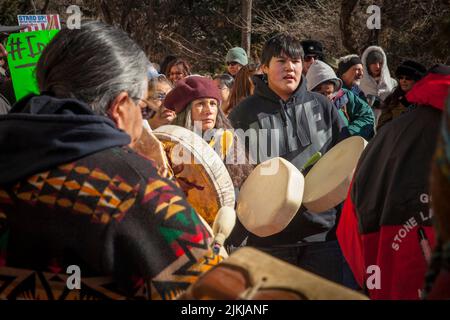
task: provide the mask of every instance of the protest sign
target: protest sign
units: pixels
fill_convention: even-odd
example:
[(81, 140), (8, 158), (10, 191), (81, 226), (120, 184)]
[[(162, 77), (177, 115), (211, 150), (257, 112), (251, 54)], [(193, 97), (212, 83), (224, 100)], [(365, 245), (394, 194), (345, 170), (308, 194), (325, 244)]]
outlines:
[(61, 26), (58, 13), (51, 15), (17, 15), (19, 26), (28, 26), (24, 29), (20, 32), (29, 32), (43, 30), (60, 30)]
[(14, 90), (17, 100), (31, 93), (39, 94), (35, 73), (35, 68), (41, 54), (45, 47), (56, 34), (60, 30), (45, 30), (23, 33), (16, 33), (9, 35), (7, 43), (8, 59), (8, 63), (13, 83)]

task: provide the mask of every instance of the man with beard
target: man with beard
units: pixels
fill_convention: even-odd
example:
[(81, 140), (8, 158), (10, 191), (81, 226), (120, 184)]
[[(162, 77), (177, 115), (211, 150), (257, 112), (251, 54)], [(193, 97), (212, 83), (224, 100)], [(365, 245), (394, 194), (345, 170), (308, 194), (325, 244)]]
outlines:
[(340, 77), (343, 82), (343, 88), (351, 91), (357, 96), (367, 102), (365, 94), (359, 86), (363, 77), (364, 73), (363, 65), (361, 60), (358, 55), (352, 54), (339, 58), (338, 65), (337, 76)]

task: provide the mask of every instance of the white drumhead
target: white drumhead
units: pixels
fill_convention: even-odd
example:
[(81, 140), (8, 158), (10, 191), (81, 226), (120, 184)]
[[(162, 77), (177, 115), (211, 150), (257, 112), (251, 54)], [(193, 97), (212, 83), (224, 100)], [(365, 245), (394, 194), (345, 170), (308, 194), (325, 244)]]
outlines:
[(242, 185), (238, 198), (237, 207), (237, 214), (244, 227), (249, 231), (260, 237), (266, 237), (281, 232), (290, 222), (301, 206), (304, 186), (304, 177), (296, 167), (288, 161), (280, 157), (276, 157), (260, 164), (255, 168)]
[(195, 188), (188, 190), (187, 199), (200, 215), (211, 225), (219, 208), (226, 206), (234, 208), (235, 202), (235, 193), (233, 183), (225, 165), (219, 155), (199, 136), (195, 133), (183, 127), (171, 125), (167, 125), (156, 128), (153, 132), (156, 137), (165, 144), (170, 143), (174, 144), (168, 157), (174, 166), (182, 164), (184, 168), (180, 175), (176, 178), (182, 177), (204, 189), (200, 190)]
[(345, 200), (353, 175), (359, 159), (368, 142), (360, 136), (352, 136), (342, 141), (336, 145), (323, 156), (313, 167), (305, 177), (305, 186), (303, 198), (303, 205), (311, 212), (319, 213), (331, 209), (340, 203)]

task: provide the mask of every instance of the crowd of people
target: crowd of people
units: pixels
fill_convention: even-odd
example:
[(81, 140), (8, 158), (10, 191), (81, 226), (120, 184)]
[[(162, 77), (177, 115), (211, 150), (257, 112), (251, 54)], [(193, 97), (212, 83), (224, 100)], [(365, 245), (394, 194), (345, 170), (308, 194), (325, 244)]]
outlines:
[[(236, 195), (256, 165), (274, 157), (283, 157), (302, 172), (310, 159), (319, 152), (324, 154), (349, 136), (361, 136), (369, 143), (359, 161), (346, 201), (324, 212), (311, 212), (302, 205), (287, 227), (277, 234), (262, 238), (248, 231), (238, 219), (225, 245), (229, 255), (243, 246), (250, 246), (346, 287), (364, 293), (372, 299), (399, 299), (450, 298), (450, 230), (449, 183), (450, 139), (448, 134), (450, 105), (450, 67), (445, 65), (426, 66), (406, 58), (391, 76), (386, 54), (380, 46), (370, 46), (360, 55), (354, 53), (338, 58), (336, 66), (330, 66), (322, 43), (309, 39), (301, 41), (290, 34), (276, 34), (265, 43), (259, 61), (250, 61), (245, 50), (239, 47), (231, 48), (224, 58), (226, 72), (214, 76), (195, 74), (188, 60), (174, 55), (167, 56), (159, 65), (152, 64), (138, 45), (122, 31), (98, 21), (85, 21), (79, 30), (62, 29), (43, 51), (36, 68), (36, 78), (40, 92), (15, 101), (11, 76), (7, 71), (5, 46), (0, 45), (0, 268), (9, 267), (45, 271), (64, 270), (70, 264), (79, 265), (86, 276), (110, 276), (116, 284), (118, 292), (129, 297), (144, 296), (153, 299), (172, 299), (225, 258), (212, 250), (213, 235), (187, 200), (183, 187), (160, 170), (165, 159), (150, 159), (142, 154), (138, 146), (145, 132), (160, 149), (164, 149), (151, 132), (165, 125), (176, 125), (198, 133), (219, 154), (231, 178)], [(234, 130), (266, 132), (255, 147), (233, 134)], [(368, 286), (369, 266), (380, 267), (381, 286)], [(237, 158), (243, 155), (245, 163), (224, 161), (230, 152)], [(260, 151), (259, 145), (272, 145), (270, 156)]]

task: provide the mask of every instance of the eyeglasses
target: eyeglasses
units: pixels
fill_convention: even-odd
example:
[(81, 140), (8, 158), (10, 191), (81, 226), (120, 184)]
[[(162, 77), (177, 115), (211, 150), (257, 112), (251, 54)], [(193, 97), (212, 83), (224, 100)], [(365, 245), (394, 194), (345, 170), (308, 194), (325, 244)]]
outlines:
[(305, 62), (310, 62), (312, 59), (317, 60), (318, 60), (318, 56), (316, 55), (307, 55), (309, 56), (305, 56), (304, 59)]
[(403, 80), (412, 81), (413, 79), (407, 76), (399, 76), (398, 78), (399, 80)]
[(238, 62), (232, 61), (231, 62), (227, 62), (227, 65), (230, 66), (235, 66), (239, 64)]
[(166, 95), (166, 94), (162, 92), (158, 92), (154, 94), (151, 97), (152, 101), (153, 100), (163, 101), (165, 99)]
[(148, 101), (144, 99), (133, 97), (130, 99), (135, 100), (136, 100), (144, 102), (144, 106), (139, 106), (141, 110), (142, 118), (145, 120), (147, 120), (153, 117), (156, 113), (151, 106), (151, 103)]

